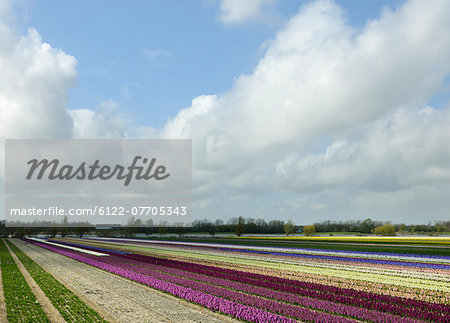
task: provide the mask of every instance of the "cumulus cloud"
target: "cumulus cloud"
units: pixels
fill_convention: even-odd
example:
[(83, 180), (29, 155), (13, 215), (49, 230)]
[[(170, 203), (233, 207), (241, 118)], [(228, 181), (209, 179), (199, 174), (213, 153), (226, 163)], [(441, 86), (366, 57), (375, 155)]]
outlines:
[(357, 133), (346, 141), (336, 141), (327, 146), (324, 152), (313, 155), (306, 155), (290, 156), (277, 164), (274, 179), (277, 185), (285, 189), (295, 191), (304, 191), (319, 190), (324, 187), (328, 188), (373, 190), (378, 192), (402, 190), (412, 186), (434, 185), (450, 183), (450, 148), (445, 143), (450, 141), (450, 110), (436, 110), (428, 107), (424, 110), (414, 111), (402, 109), (374, 123), (364, 130)]
[(227, 24), (241, 24), (251, 20), (265, 19), (269, 18), (272, 14), (273, 6), (277, 0), (248, 0), (244, 1), (238, 0), (221, 0), (220, 5), (220, 13), (219, 18), (222, 23)]
[(69, 110), (69, 114), (73, 120), (73, 129), (72, 138), (126, 138), (127, 136), (126, 130), (128, 125), (125, 117), (120, 112), (118, 104), (112, 100), (102, 102), (97, 110), (85, 109), (79, 109)]
[(77, 75), (76, 66), (77, 62), (75, 58), (43, 41), (37, 30), (31, 28), (26, 35), (20, 35), (11, 25), (10, 19), (12, 15), (9, 2), (2, 0), (0, 4), (0, 131), (0, 138), (52, 138), (125, 137), (126, 120), (120, 114), (116, 103), (109, 101), (102, 102), (96, 111), (87, 109), (68, 110), (66, 106), (68, 98), (68, 91), (75, 83)]
[[(406, 190), (416, 185), (434, 185), (438, 182), (449, 183), (448, 172), (449, 151), (443, 148), (448, 140), (448, 110), (421, 110), (432, 96), (438, 93), (450, 71), (450, 40), (447, 35), (450, 25), (447, 17), (450, 12), (450, 2), (442, 0), (425, 1), (411, 0), (395, 10), (385, 8), (378, 19), (368, 22), (362, 30), (356, 30), (349, 25), (341, 8), (332, 1), (320, 0), (305, 4), (269, 44), (265, 54), (251, 74), (238, 77), (232, 89), (226, 93), (208, 100), (202, 96), (193, 100), (192, 106), (181, 111), (163, 130), (163, 137), (193, 138), (194, 171), (206, 176), (195, 176), (197, 187), (206, 187), (205, 191), (211, 191), (215, 184), (223, 189), (224, 185), (235, 192), (295, 192), (303, 194), (315, 194), (327, 188), (338, 190), (354, 189), (363, 191)], [(331, 203), (313, 201), (316, 210), (326, 209), (318, 206)]]
[(70, 137), (72, 130), (72, 121), (66, 109), (67, 91), (74, 83), (76, 76), (76, 62), (75, 58), (43, 42), (40, 36), (36, 30), (30, 29), (27, 35), (19, 36), (12, 30), (3, 24), (0, 33), (1, 44), (0, 49), (0, 67), (1, 71), (0, 78), (0, 138), (15, 138)]
[[(432, 214), (437, 219), (445, 219), (450, 185), (450, 152), (448, 145), (450, 138), (450, 111), (448, 107), (427, 107), (432, 96), (438, 94), (450, 72), (450, 19), (450, 2), (445, 0), (409, 0), (397, 9), (384, 9), (379, 18), (368, 22), (362, 30), (356, 30), (348, 22), (342, 9), (331, 0), (318, 0), (304, 5), (268, 43), (265, 54), (251, 74), (239, 76), (230, 90), (220, 95), (201, 95), (158, 130), (149, 125), (135, 130), (134, 135), (139, 137), (193, 138), (193, 172), (196, 217), (245, 215), (288, 218), (295, 214), (314, 214), (315, 219), (369, 217), (405, 221), (423, 222), (422, 214)], [(27, 35), (21, 36), (6, 24), (9, 7), (0, 1), (0, 138), (120, 138), (127, 137), (128, 122), (114, 101), (105, 101), (96, 109), (66, 109), (67, 92), (76, 79), (76, 59), (44, 43), (36, 30), (30, 29)], [(221, 19), (225, 24), (240, 23), (263, 16), (274, 1), (223, 1), (221, 5)], [(147, 54), (149, 60), (154, 60), (168, 53), (150, 50)]]
[[(1, 0), (0, 5), (0, 160), (4, 161), (4, 139), (11, 138), (67, 138), (71, 136), (73, 123), (65, 106), (67, 99), (67, 91), (74, 83), (76, 76), (76, 59), (42, 41), (41, 37), (35, 29), (29, 29), (27, 35), (20, 35), (11, 26), (11, 10), (9, 2)], [(4, 163), (0, 162), (0, 195), (3, 195)], [(3, 209), (4, 201), (0, 198), (0, 209)]]
[(4, 19), (5, 17), (9, 16), (10, 10), (10, 5), (8, 1), (3, 0), (1, 1), (0, 2), (0, 18)]
[[(117, 106), (112, 102), (104, 102), (97, 111), (86, 109), (74, 110), (67, 110), (68, 91), (75, 83), (77, 75), (76, 66), (77, 62), (75, 58), (43, 41), (37, 30), (30, 28), (26, 34), (22, 35), (12, 27), (11, 18), (12, 14), (9, 1), (1, 0), (0, 7), (0, 140), (11, 138), (22, 139), (108, 137), (125, 137), (125, 121), (119, 116)], [(0, 157), (4, 155), (4, 144), (0, 148)], [(0, 172), (0, 179), (3, 178), (3, 167)]]

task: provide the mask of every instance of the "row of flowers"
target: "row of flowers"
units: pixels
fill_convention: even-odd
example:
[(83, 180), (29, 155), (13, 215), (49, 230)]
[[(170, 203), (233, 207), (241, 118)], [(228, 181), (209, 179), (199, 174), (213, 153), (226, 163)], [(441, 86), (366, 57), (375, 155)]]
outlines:
[[(266, 261), (253, 262), (252, 264), (246, 264), (235, 262), (230, 262), (227, 257), (219, 256), (219, 260), (190, 253), (184, 253), (180, 254), (175, 251), (170, 251), (166, 252), (160, 249), (135, 247), (132, 251), (148, 255), (149, 251), (153, 254), (158, 254), (162, 257), (189, 262), (193, 262), (213, 265), (231, 269), (237, 269), (257, 273), (263, 273), (275, 276), (312, 282), (319, 282), (326, 285), (370, 291), (379, 294), (384, 294), (439, 303), (450, 303), (449, 292), (439, 291), (439, 286), (445, 286), (445, 284), (429, 281), (435, 279), (435, 274), (441, 275), (438, 270), (424, 269), (415, 269), (414, 273), (420, 270), (420, 274), (424, 274), (422, 281), (437, 285), (436, 287), (420, 288), (414, 285), (410, 285), (402, 284), (397, 281), (387, 285), (387, 279), (390, 273), (385, 273), (383, 279), (373, 281), (373, 275), (370, 275), (370, 280), (366, 277), (360, 277), (353, 274), (349, 277), (342, 277), (343, 270), (358, 270), (359, 266), (353, 266), (345, 265), (350, 268), (345, 268), (337, 270), (333, 270), (331, 275), (329, 272), (318, 272), (313, 268), (314, 272), (308, 271), (311, 267), (305, 267), (293, 266), (294, 269), (285, 267), (281, 268), (271, 268), (267, 266), (267, 261), (275, 261), (271, 258), (265, 257)], [(82, 243), (87, 245), (113, 248), (117, 250), (125, 250), (130, 251), (133, 247), (114, 242), (109, 242), (91, 241), (83, 239)], [(375, 274), (384, 268), (369, 268), (369, 273)], [(70, 241), (81, 241), (78, 239), (70, 239)], [(282, 263), (280, 259), (275, 259), (276, 262)], [(342, 264), (337, 263), (336, 267)], [(406, 271), (403, 266), (402, 271)], [(450, 276), (448, 272), (446, 276)], [(430, 277), (426, 276), (430, 273)]]
[[(299, 241), (304, 240), (309, 241), (332, 242), (350, 242), (358, 244), (375, 243), (389, 243), (398, 244), (417, 245), (422, 246), (427, 245), (431, 246), (448, 245), (450, 244), (450, 238), (445, 236), (436, 237), (436, 236), (431, 237), (419, 236), (398, 236), (394, 237), (376, 236), (307, 236), (292, 236), (288, 237), (265, 237), (265, 239), (270, 240), (295, 240)], [(255, 239), (260, 239), (260, 237), (250, 237), (248, 236), (244, 238), (250, 240)]]
[[(165, 257), (169, 256), (176, 257), (185, 257), (197, 262), (202, 261), (211, 261), (224, 264), (247, 266), (253, 268), (257, 268), (274, 270), (296, 274), (304, 274), (325, 276), (332, 277), (354, 281), (363, 281), (364, 283), (393, 285), (397, 288), (405, 288), (409, 290), (418, 290), (414, 294), (418, 293), (423, 294), (424, 290), (439, 298), (439, 294), (446, 293), (450, 293), (450, 288), (449, 284), (434, 280), (434, 274), (429, 277), (403, 277), (390, 275), (376, 267), (364, 272), (359, 272), (360, 266), (341, 266), (333, 262), (323, 263), (313, 262), (295, 263), (291, 263), (278, 259), (272, 259), (266, 256), (234, 255), (201, 250), (180, 251), (170, 246), (168, 250), (166, 247), (142, 247), (122, 245), (120, 250), (157, 254)], [(119, 242), (114, 241), (115, 247), (121, 246)]]
[[(383, 283), (375, 283), (363, 280), (358, 280), (331, 276), (306, 273), (304, 272), (274, 269), (270, 268), (263, 268), (256, 266), (252, 266), (222, 262), (204, 259), (196, 259), (195, 262), (213, 266), (219, 266), (230, 269), (233, 269), (291, 279), (299, 280), (324, 284), (332, 286), (368, 291), (379, 294), (383, 294), (440, 303), (450, 303), (449, 294), (433, 290), (412, 288), (396, 285), (390, 285)], [(192, 262), (192, 258), (180, 256), (169, 256), (170, 259), (183, 261)]]
[[(374, 309), (395, 314), (425, 319), (432, 319), (438, 321), (442, 319), (442, 315), (434, 313), (444, 312), (450, 314), (450, 307), (440, 304), (436, 304), (382, 295), (340, 288), (324, 285), (301, 282), (296, 280), (290, 280), (264, 275), (260, 275), (243, 272), (234, 271), (216, 267), (210, 267), (196, 264), (166, 260), (160, 258), (132, 255), (120, 256), (126, 258), (127, 265), (133, 263), (133, 260), (148, 263), (162, 265), (166, 267), (181, 269), (189, 267), (189, 271), (223, 279), (232, 280), (251, 285), (257, 285), (274, 290), (281, 291), (286, 291), (299, 295), (352, 305), (361, 307)], [(117, 261), (112, 258), (106, 261)]]
[[(315, 266), (321, 266), (325, 268), (332, 267), (347, 270), (353, 270), (363, 272), (375, 267), (373, 263), (366, 264), (355, 258), (352, 262), (336, 260), (334, 257), (329, 260), (297, 257), (290, 257), (286, 254), (275, 255), (263, 254), (262, 256), (258, 255), (251, 255), (247, 254), (243, 255), (232, 250), (228, 251), (224, 250), (219, 251), (206, 250), (202, 248), (191, 249), (187, 249), (182, 246), (169, 246), (159, 245), (157, 246), (149, 245), (145, 247), (146, 244), (140, 243), (141, 247), (122, 245), (114, 243), (113, 246), (119, 246), (124, 249), (133, 250), (149, 250), (153, 251), (172, 250), (178, 252), (185, 252), (191, 254), (205, 254), (221, 256), (225, 256), (248, 259), (262, 259), (276, 262), (299, 265), (309, 265), (315, 262)], [(393, 265), (391, 262), (376, 264), (376, 270), (383, 274), (394, 275), (414, 278), (423, 279), (425, 274), (427, 280), (437, 280), (446, 282), (450, 282), (450, 272), (446, 267), (442, 267), (438, 264), (436, 269), (431, 269), (416, 267), (418, 270), (411, 271), (409, 267)], [(105, 243), (88, 241), (83, 241), (84, 244), (93, 245), (105, 245)]]
[[(212, 243), (183, 242), (167, 241), (163, 242), (146, 240), (147, 241), (137, 241), (134, 239), (120, 239), (120, 243), (137, 243), (147, 245), (173, 245), (179, 247), (205, 248), (210, 249), (242, 251), (261, 252), (272, 252), (281, 254), (285, 254), (293, 256), (300, 255), (315, 255), (338, 256), (359, 258), (368, 259), (373, 259), (396, 260), (418, 262), (448, 264), (450, 265), (450, 256), (438, 255), (399, 254), (399, 253), (373, 252), (338, 250), (332, 250), (308, 248), (278, 247), (251, 246), (243, 245), (236, 245)], [(108, 241), (117, 242), (117, 239), (109, 239)], [(106, 241), (103, 239), (99, 241)]]
[[(221, 278), (217, 278), (206, 275), (194, 273), (184, 270), (146, 263), (115, 257), (110, 257), (101, 261), (137, 272), (185, 286), (204, 291), (217, 296), (233, 299), (245, 304), (267, 309), (273, 311), (299, 319), (310, 316), (310, 314), (305, 315), (305, 309), (282, 303), (288, 303), (327, 312), (353, 317), (358, 319), (376, 322), (395, 322), (399, 321), (404, 322), (417, 322), (417, 320), (393, 315), (375, 310), (369, 310), (364, 308), (337, 303), (333, 301), (325, 301), (308, 297), (304, 297), (294, 294), (246, 284)], [(229, 289), (237, 291), (237, 293), (229, 291)], [(333, 315), (330, 319), (337, 320)], [(253, 295), (260, 296), (255, 298)]]
[[(254, 322), (296, 322), (293, 319), (277, 314), (270, 312), (221, 297), (215, 296), (198, 290), (176, 284), (143, 274), (124, 268), (104, 262), (107, 257), (102, 257), (100, 261), (81, 254), (75, 251), (69, 251), (56, 247), (33, 241), (29, 241), (31, 243), (95, 267), (121, 276), (146, 285), (203, 306), (215, 311), (218, 311), (242, 320)], [(332, 321), (329, 314), (317, 312), (309, 311), (309, 315), (302, 318), (307, 321), (320, 321), (347, 322), (352, 321), (342, 317), (334, 317)]]
[(354, 279), (363, 280), (375, 283), (384, 283), (411, 288), (426, 289), (450, 293), (450, 287), (446, 284), (429, 280), (405, 277), (388, 276), (382, 273), (378, 273), (375, 267), (371, 273), (358, 272), (358, 267), (354, 266), (344, 269), (334, 267), (333, 262), (326, 263), (306, 262), (303, 264), (291, 264), (280, 261), (274, 261), (266, 256), (236, 255), (232, 255), (215, 252), (207, 252), (200, 250), (181, 251), (172, 248), (170, 250), (152, 247), (145, 247), (125, 246), (123, 250), (129, 250), (156, 253), (154, 254), (181, 256), (189, 257), (196, 260), (203, 259), (212, 260), (222, 262), (238, 264), (283, 270), (339, 277), (349, 279)]
[[(297, 319), (311, 321), (323, 320), (335, 322), (353, 322), (353, 320), (330, 314), (312, 310), (308, 308), (296, 306), (284, 303), (271, 299), (257, 297), (251, 289), (256, 289), (255, 286), (249, 288), (249, 293), (243, 290), (234, 290), (230, 281), (216, 279), (226, 286), (221, 287), (210, 283), (212, 282), (193, 280), (194, 275), (180, 270), (172, 270), (172, 273), (168, 273), (157, 271), (153, 268), (136, 266), (137, 264), (144, 265), (137, 262), (133, 264), (127, 261), (126, 263), (110, 257), (107, 259), (102, 259), (102, 262), (149, 276), (204, 292), (220, 297), (236, 301), (240, 303)], [(328, 308), (330, 311), (336, 313), (331, 303)], [(311, 307), (318, 309), (314, 304), (314, 300), (310, 300)], [(343, 315), (349, 315), (352, 310), (347, 310)], [(157, 269), (168, 270), (161, 266)], [(377, 313), (379, 317), (383, 314)]]
[[(424, 279), (429, 280), (433, 280), (450, 283), (450, 271), (446, 269), (442, 270), (411, 271), (410, 269), (403, 266), (396, 266), (389, 263), (388, 266), (383, 266), (384, 264), (376, 264), (376, 266), (371, 263), (367, 264), (360, 262), (362, 261), (355, 260), (353, 264), (349, 264), (349, 262), (340, 261), (335, 259), (313, 261), (315, 259), (309, 259), (305, 260), (295, 257), (290, 257), (286, 254), (278, 255), (270, 255), (264, 254), (263, 256), (255, 255), (243, 255), (231, 251), (230, 253), (200, 250), (191, 250), (190, 252), (203, 254), (218, 255), (222, 256), (227, 255), (239, 258), (252, 259), (258, 260), (262, 258), (267, 261), (298, 265), (304, 265), (309, 266), (312, 264), (317, 267), (339, 269), (370, 273), (378, 273), (384, 275), (388, 275), (402, 277), (415, 278), (420, 280)], [(174, 250), (180, 250), (173, 247), (164, 247), (159, 249)], [(356, 263), (359, 266), (355, 266)]]

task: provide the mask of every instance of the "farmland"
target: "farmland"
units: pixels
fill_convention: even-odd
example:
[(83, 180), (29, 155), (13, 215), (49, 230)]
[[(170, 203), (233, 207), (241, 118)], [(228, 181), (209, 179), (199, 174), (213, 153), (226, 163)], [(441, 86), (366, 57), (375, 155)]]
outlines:
[[(364, 251), (339, 249), (337, 241), (333, 248), (320, 248), (314, 243), (307, 248), (292, 247), (293, 240), (281, 247), (271, 239), (227, 239), (214, 244), (209, 241), (181, 241), (102, 238), (59, 238), (50, 240), (28, 239), (7, 241), (11, 251), (15, 253), (66, 321), (114, 321), (124, 321), (129, 320), (114, 313), (90, 294), (79, 296), (94, 307), (93, 310), (70, 290), (77, 290), (64, 276), (64, 270), (69, 270), (64, 261), (58, 261), (61, 271), (48, 266), (65, 285), (60, 282), (39, 265), (53, 257), (61, 257), (86, 269), (95, 268), (108, 275), (103, 278), (112, 283), (141, 287), (127, 292), (138, 298), (140, 293), (159, 293), (166, 296), (159, 299), (160, 305), (171, 304), (172, 313), (161, 313), (161, 309), (155, 309), (145, 317), (136, 317), (135, 321), (169, 321), (186, 308), (177, 309), (176, 304), (189, 304), (193, 322), (196, 316), (206, 315), (209, 321), (241, 320), (255, 322), (291, 322), (298, 321), (321, 322), (450, 322), (450, 256), (446, 255), (449, 241), (445, 239), (423, 239), (423, 243), (383, 240), (383, 251)], [(410, 253), (386, 252), (389, 247), (395, 248), (399, 243), (408, 245)], [(19, 279), (3, 276), (5, 297), (8, 301), (7, 282)], [(365, 241), (350, 241), (353, 248), (365, 244), (381, 246)], [(151, 304), (137, 304), (142, 307), (143, 313)], [(321, 242), (326, 247), (331, 243), (329, 239)], [(5, 245), (2, 250), (2, 258), (8, 250)], [(67, 308), (64, 304), (70, 304), (79, 310)], [(431, 254), (424, 254), (425, 248), (430, 248)], [(43, 314), (38, 311), (32, 315), (39, 317)], [(301, 241), (299, 245), (303, 246), (308, 241)], [(122, 296), (126, 303), (127, 293)], [(5, 265), (12, 262), (6, 258)]]

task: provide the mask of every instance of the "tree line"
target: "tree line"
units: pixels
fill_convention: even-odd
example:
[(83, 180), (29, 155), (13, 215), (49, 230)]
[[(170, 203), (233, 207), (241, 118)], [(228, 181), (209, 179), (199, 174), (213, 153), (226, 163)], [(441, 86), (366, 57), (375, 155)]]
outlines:
[(375, 221), (369, 218), (362, 221), (361, 220), (339, 221), (333, 221), (329, 220), (313, 223), (317, 232), (347, 232), (367, 234), (374, 233), (376, 228), (385, 225), (392, 225), (395, 232), (402, 233), (416, 234), (414, 233), (425, 234), (450, 232), (450, 221), (439, 221), (434, 223), (422, 224), (406, 224), (402, 223), (398, 224), (392, 224), (388, 222)]
[(261, 218), (245, 218), (241, 216), (232, 218), (225, 222), (221, 220), (197, 219), (192, 222), (192, 226), (171, 226), (167, 223), (163, 223), (153, 226), (143, 225), (138, 219), (134, 219), (125, 226), (106, 230), (102, 230), (91, 225), (73, 226), (66, 226), (62, 223), (56, 226), (52, 225), (41, 227), (4, 227), (4, 221), (0, 221), (0, 236), (6, 236), (45, 235), (50, 237), (72, 235), (81, 237), (89, 232), (101, 236), (110, 236), (114, 235), (131, 237), (136, 234), (144, 234), (149, 237), (153, 235), (158, 235), (175, 234), (181, 237), (190, 233), (206, 233), (213, 237), (219, 233), (233, 233), (239, 236), (246, 234), (284, 234), (288, 235), (299, 234), (312, 235), (316, 233), (334, 233), (345, 232), (359, 234), (369, 234), (392, 235), (396, 233), (403, 234), (425, 234), (434, 235), (450, 231), (450, 221), (441, 221), (433, 223), (416, 225), (408, 224), (392, 224), (388, 222), (375, 221), (369, 218), (364, 220), (334, 221), (328, 220), (307, 225), (299, 225), (291, 221), (275, 220), (267, 221)]

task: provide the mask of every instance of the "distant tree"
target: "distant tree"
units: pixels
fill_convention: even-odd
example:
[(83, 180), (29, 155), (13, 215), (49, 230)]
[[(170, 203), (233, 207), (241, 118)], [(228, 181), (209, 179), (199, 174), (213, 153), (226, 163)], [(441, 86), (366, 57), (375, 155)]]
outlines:
[(87, 227), (77, 227), (75, 228), (75, 232), (77, 236), (77, 237), (82, 238), (89, 230), (89, 228)]
[(237, 220), (237, 222), (235, 226), (235, 231), (237, 236), (240, 237), (244, 232), (245, 234), (245, 220), (241, 215)]
[(192, 228), (194, 232), (208, 232), (211, 225), (213, 225), (213, 223), (209, 220), (205, 218), (203, 219), (198, 219), (193, 221), (192, 224)]
[(304, 227), (303, 231), (306, 236), (311, 236), (315, 234), (316, 233), (316, 229), (314, 225), (308, 225)]
[(372, 231), (375, 227), (375, 222), (369, 218), (367, 219), (365, 219), (360, 225), (360, 230), (358, 230), (362, 233), (371, 233)]
[(393, 225), (391, 224), (384, 224), (386, 225), (378, 226), (374, 229), (374, 233), (378, 235), (387, 236), (394, 236), (395, 234), (395, 230)]
[(406, 231), (406, 225), (402, 223), (398, 225), (398, 231), (402, 232), (404, 234)]
[(23, 238), (25, 235), (25, 229), (23, 228), (18, 228), (14, 231), (13, 236), (13, 237), (18, 238)]
[(68, 233), (69, 232), (68, 223), (68, 218), (69, 217), (65, 216), (64, 217), (61, 221), (61, 227), (60, 231), (61, 237), (65, 237)]
[(164, 226), (160, 226), (158, 229), (158, 233), (160, 236), (161, 237), (167, 233), (167, 228)]
[(58, 232), (58, 228), (55, 226), (53, 226), (49, 228), (48, 232), (48, 236), (51, 238), (55, 238)]
[(179, 238), (183, 237), (184, 235), (185, 233), (186, 235), (187, 229), (184, 227), (177, 227), (176, 230), (176, 234), (178, 234)]
[(143, 225), (142, 220), (133, 216), (127, 220), (126, 230), (128, 237), (132, 237), (138, 231), (138, 227), (140, 227)]
[(290, 236), (288, 235), (293, 234), (296, 232), (296, 228), (294, 223), (290, 220), (285, 224), (284, 225), (284, 231), (286, 234), (286, 236)]
[(269, 233), (283, 233), (284, 231), (284, 221), (280, 220), (273, 220), (268, 223), (269, 229)]
[(257, 226), (255, 222), (257, 221), (253, 218), (247, 218), (245, 222), (246, 222), (245, 228), (245, 232), (250, 233), (258, 233)]
[(148, 227), (147, 226), (144, 230), (144, 232), (147, 238), (151, 237), (152, 233), (152, 229)]
[(216, 227), (215, 225), (211, 225), (209, 229), (209, 232), (208, 233), (212, 236), (210, 237), (214, 237), (216, 233)]

